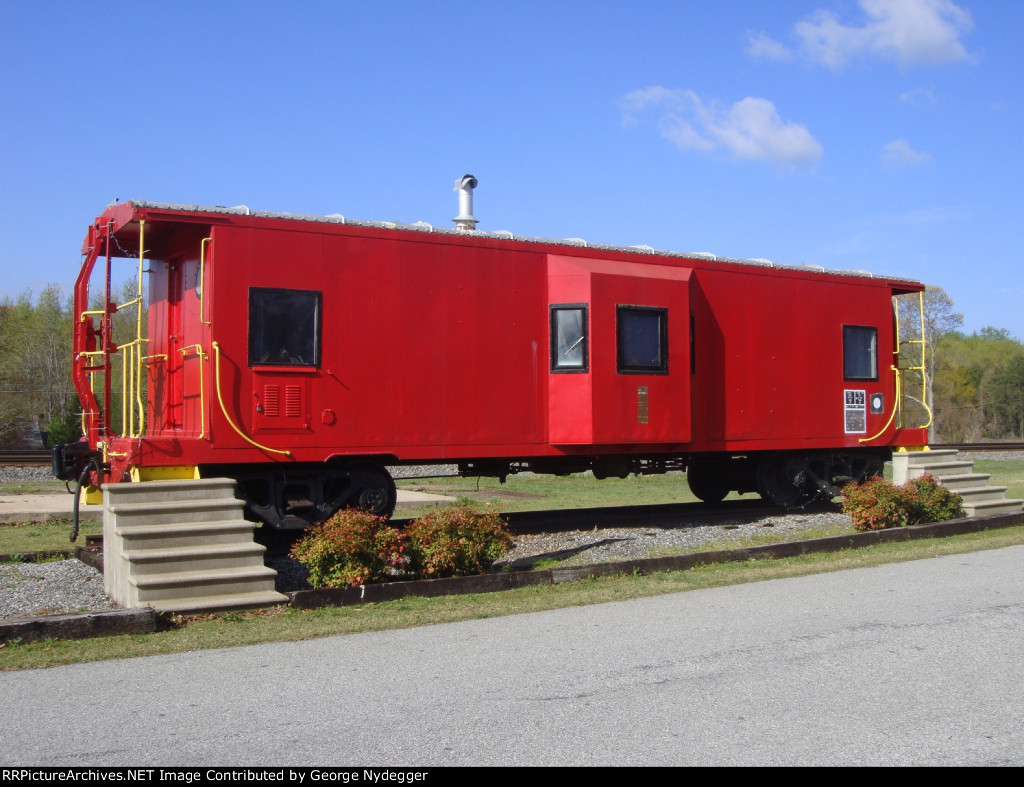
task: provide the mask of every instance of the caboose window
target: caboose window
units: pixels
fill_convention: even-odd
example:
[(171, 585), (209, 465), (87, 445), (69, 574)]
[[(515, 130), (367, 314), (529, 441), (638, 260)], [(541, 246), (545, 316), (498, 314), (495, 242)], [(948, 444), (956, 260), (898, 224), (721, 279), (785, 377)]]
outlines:
[(634, 373), (663, 374), (667, 373), (667, 309), (650, 307), (619, 305), (617, 309), (617, 349), (618, 371), (622, 373)]
[(584, 372), (588, 371), (587, 324), (587, 309), (585, 305), (573, 304), (571, 305), (552, 305), (550, 312), (551, 342), (551, 372)]
[(249, 288), (249, 366), (263, 365), (288, 366), (318, 366), (320, 361), (320, 329), (321, 293), (316, 291), (258, 288)]
[(863, 380), (874, 381), (878, 379), (877, 353), (877, 329), (873, 327), (843, 325), (844, 380)]

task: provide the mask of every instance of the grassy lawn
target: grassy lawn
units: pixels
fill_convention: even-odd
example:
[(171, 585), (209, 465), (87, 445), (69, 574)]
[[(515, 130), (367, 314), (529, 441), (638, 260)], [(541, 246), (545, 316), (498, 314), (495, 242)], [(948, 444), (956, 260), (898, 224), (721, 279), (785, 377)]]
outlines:
[[(1007, 486), (1006, 496), (1010, 499), (1024, 499), (1024, 462), (1011, 461), (987, 460), (974, 462), (974, 472), (990, 474), (989, 484), (996, 486)], [(970, 458), (970, 454), (966, 454), (966, 458)]]
[(82, 520), (77, 541), (73, 545), (69, 540), (71, 525), (71, 519), (51, 519), (44, 522), (14, 523), (0, 523), (0, 555), (29, 552), (72, 549), (75, 545), (85, 545), (85, 534), (98, 534), (102, 532), (102, 522)]
[[(625, 479), (611, 478), (597, 481), (589, 472), (564, 477), (526, 474), (509, 476), (504, 485), (494, 478), (471, 478), (445, 477), (395, 480), (399, 489), (466, 498), (503, 512), (697, 502), (690, 491), (684, 473), (668, 473), (664, 475), (632, 476)], [(403, 507), (396, 512), (396, 517), (412, 518), (426, 511), (431, 507), (413, 509)], [(733, 493), (726, 499), (755, 499), (756, 495), (741, 496)]]
[(0, 500), (5, 495), (48, 494), (67, 494), (67, 489), (63, 481), (55, 480), (39, 481), (0, 482)]

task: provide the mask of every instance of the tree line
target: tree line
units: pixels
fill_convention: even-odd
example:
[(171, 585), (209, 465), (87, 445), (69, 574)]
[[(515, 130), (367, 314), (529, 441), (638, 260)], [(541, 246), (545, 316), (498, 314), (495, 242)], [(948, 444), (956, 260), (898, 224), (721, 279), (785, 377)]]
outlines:
[[(44, 448), (77, 440), (81, 435), (81, 409), (72, 378), (72, 327), (76, 318), (72, 298), (64, 295), (59, 285), (51, 284), (34, 297), (30, 290), (15, 298), (0, 298), (0, 449), (13, 449), (38, 446), (36, 442), (41, 438)], [(132, 328), (127, 312), (113, 315), (115, 342), (128, 335)], [(137, 287), (134, 281), (124, 282), (116, 302), (125, 302), (134, 297)], [(102, 292), (94, 295), (89, 309), (102, 309)], [(120, 369), (115, 369), (112, 379), (115, 391), (120, 387)], [(97, 375), (97, 387), (102, 385), (102, 375)], [(115, 405), (119, 408), (119, 394), (115, 394)]]
[(28, 291), (15, 300), (7, 298), (0, 301), (0, 448), (17, 448), (29, 441), (37, 428), (41, 433), (47, 446), (68, 436), (73, 440), (77, 430), (77, 402), (71, 376), (72, 347), (71, 343), (72, 305), (70, 298), (63, 297), (59, 285), (50, 285), (35, 298)]
[[(923, 301), (923, 320), (917, 295), (900, 297), (899, 320), (901, 344), (900, 367), (919, 365), (921, 327), (923, 322), (927, 352), (923, 359), (928, 383), (916, 390), (909, 383), (905, 392), (913, 400), (920, 393), (934, 414), (930, 434), (931, 442), (973, 442), (983, 440), (1024, 440), (1024, 344), (1003, 329), (988, 327), (968, 335), (961, 331), (964, 315), (955, 312), (952, 299), (939, 287), (927, 287)], [(71, 379), (73, 304), (57, 285), (50, 285), (33, 298), (32, 292), (0, 300), (0, 448), (23, 448), (38, 430), (45, 447), (76, 440), (80, 434), (80, 406)], [(127, 313), (114, 315), (115, 341), (131, 330)], [(130, 301), (138, 290), (135, 281), (127, 281), (120, 288), (118, 303)], [(100, 308), (102, 297), (99, 293), (89, 308)], [(904, 380), (912, 383), (917, 373), (907, 372)], [(115, 399), (120, 384), (114, 379)]]

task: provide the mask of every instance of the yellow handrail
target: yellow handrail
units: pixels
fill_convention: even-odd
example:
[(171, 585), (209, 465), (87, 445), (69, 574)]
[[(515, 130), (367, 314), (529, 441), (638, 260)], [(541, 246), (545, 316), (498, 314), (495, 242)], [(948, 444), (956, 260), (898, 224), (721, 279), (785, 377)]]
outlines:
[[(926, 423), (914, 428), (927, 428), (932, 424), (934, 417), (933, 412), (927, 401), (926, 339), (925, 326), (924, 291), (918, 292), (919, 300), (920, 339), (900, 342), (899, 335), (899, 308), (897, 298), (893, 298), (897, 329), (897, 355), (901, 344), (915, 344), (920, 346), (920, 362), (918, 366), (909, 366), (897, 370), (897, 378), (905, 372), (914, 371), (920, 372), (922, 393), (921, 398), (917, 400), (923, 405), (928, 417)], [(902, 414), (902, 399), (900, 401)]]
[(133, 411), (131, 436), (141, 436), (145, 430), (145, 408), (142, 398), (142, 374), (143, 370), (142, 357), (142, 348), (144, 340), (142, 334), (143, 280), (145, 246), (144, 242), (145, 220), (140, 220), (139, 258), (137, 279), (138, 285), (138, 294), (135, 300), (137, 309), (136, 322), (136, 339), (133, 343), (133, 380), (135, 384), (134, 395), (139, 415), (138, 432), (134, 428), (134, 413)]
[(218, 400), (223, 414), (228, 423), (243, 440), (257, 448), (269, 452), (288, 456), (292, 455), (290, 451), (271, 448), (258, 443), (246, 435), (235, 423), (230, 416), (224, 403), (221, 391), (220, 372), (220, 348), (218, 342), (214, 341), (212, 344), (214, 350), (215, 360), (215, 382)]
[(890, 367), (895, 373), (894, 377), (895, 381), (895, 400), (893, 406), (892, 411), (888, 420), (878, 433), (870, 437), (863, 438), (859, 438), (858, 442), (862, 443), (869, 442), (881, 436), (890, 426), (893, 422), (900, 402), (900, 393), (901, 389), (899, 369), (894, 365)]
[[(142, 347), (150, 341), (144, 337), (139, 337), (118, 347), (118, 351), (124, 351), (122, 377), (122, 427), (126, 432), (126, 436), (141, 437), (144, 430), (144, 406), (141, 398), (143, 361), (142, 356)], [(138, 425), (136, 425), (136, 410), (138, 414)]]
[(199, 279), (200, 311), (199, 309), (200, 322), (205, 325), (209, 326), (213, 323), (204, 319), (205, 313), (204, 307), (206, 290), (205, 277), (205, 257), (207, 245), (212, 241), (212, 237), (208, 237), (203, 239), (201, 243)]
[(178, 350), (184, 358), (191, 354), (198, 355), (200, 362), (199, 372), (200, 380), (199, 388), (200, 392), (200, 414), (201, 428), (199, 439), (205, 439), (205, 403), (204, 362), (209, 358), (199, 343)]

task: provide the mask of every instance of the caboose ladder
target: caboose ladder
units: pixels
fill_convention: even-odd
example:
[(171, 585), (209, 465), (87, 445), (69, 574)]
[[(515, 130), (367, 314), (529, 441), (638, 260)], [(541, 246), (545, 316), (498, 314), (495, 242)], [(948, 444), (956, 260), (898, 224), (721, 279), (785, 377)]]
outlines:
[(104, 569), (106, 593), (123, 607), (149, 606), (164, 612), (187, 612), (269, 606), (287, 602), (288, 598), (274, 590), (275, 571), (263, 565), (264, 547), (253, 542), (253, 523), (243, 519), (243, 502), (235, 498), (233, 479), (202, 479), (109, 484), (104, 487)]

